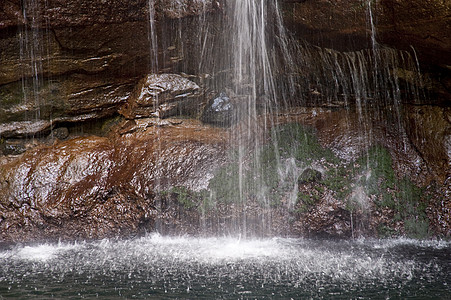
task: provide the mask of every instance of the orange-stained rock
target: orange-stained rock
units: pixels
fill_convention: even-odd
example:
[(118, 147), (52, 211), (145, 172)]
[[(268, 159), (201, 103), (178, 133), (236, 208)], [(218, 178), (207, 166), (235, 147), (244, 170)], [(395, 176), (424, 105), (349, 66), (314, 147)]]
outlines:
[[(209, 182), (216, 170), (231, 159), (228, 155), (236, 144), (241, 131), (250, 130), (243, 124), (226, 129), (207, 126), (194, 119), (159, 119), (151, 118), (124, 121), (107, 137), (87, 136), (35, 147), (21, 155), (0, 157), (0, 241), (24, 241), (50, 239), (102, 238), (108, 236), (122, 236), (156, 230), (170, 234), (227, 234), (234, 230), (241, 230), (244, 221), (247, 233), (261, 235), (330, 236), (343, 237), (376, 235), (379, 224), (388, 224), (403, 233), (403, 222), (394, 220), (394, 210), (376, 208), (373, 197), (353, 181), (349, 181), (351, 192), (345, 200), (337, 198), (336, 191), (323, 185), (322, 181), (299, 183), (299, 191), (317, 200), (314, 206), (304, 208), (302, 202), (292, 203), (285, 195), (278, 206), (264, 206), (250, 193), (244, 203), (237, 202), (227, 203), (210, 199), (209, 209), (204, 207), (205, 196), (196, 196), (196, 192), (209, 192)], [(439, 196), (427, 204), (427, 214), (430, 220), (432, 233), (444, 236), (450, 236), (451, 221), (448, 215), (451, 201), (446, 198), (449, 193), (449, 174), (428, 157), (427, 150), (416, 145), (418, 137), (409, 132), (401, 132), (398, 125), (369, 115), (365, 125), (358, 113), (347, 110), (333, 110), (313, 108), (283, 111), (279, 116), (262, 118), (260, 123), (277, 125), (296, 122), (314, 129), (322, 146), (330, 149), (344, 161), (352, 162), (372, 146), (381, 145), (388, 151), (393, 162), (392, 166), (398, 178), (408, 177), (419, 185), (428, 187), (428, 193)], [(446, 144), (441, 145), (437, 136), (445, 137), (445, 132), (421, 136), (435, 146), (435, 151), (447, 151)], [(173, 187), (186, 187), (186, 197), (194, 197), (192, 203), (180, 202), (176, 192), (170, 192)], [(252, 147), (252, 142), (257, 136), (253, 135), (247, 140), (241, 140), (243, 147)], [(350, 214), (348, 202), (358, 201), (358, 209)], [(261, 141), (265, 143), (269, 131), (259, 130)], [(319, 198), (317, 184), (324, 189)], [(243, 157), (244, 169), (249, 166)]]
[(187, 121), (183, 127), (177, 125), (144, 127), (133, 133), (126, 133), (121, 136), (109, 138), (99, 137), (82, 137), (58, 143), (52, 146), (42, 146), (29, 151), (14, 159), (0, 163), (0, 234), (2, 240), (27, 240), (61, 238), (91, 238), (138, 232), (149, 228), (153, 221), (156, 213), (154, 202), (155, 192), (174, 186), (184, 186), (193, 190), (205, 188), (214, 168), (224, 160), (224, 144), (228, 135), (220, 129), (199, 126), (197, 122)]

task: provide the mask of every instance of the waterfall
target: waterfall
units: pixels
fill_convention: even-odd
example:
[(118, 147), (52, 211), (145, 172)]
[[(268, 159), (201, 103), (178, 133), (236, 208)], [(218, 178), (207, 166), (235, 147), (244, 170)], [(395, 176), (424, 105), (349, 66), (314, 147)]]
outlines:
[[(233, 121), (229, 130), (229, 162), (221, 168), (210, 182), (210, 202), (220, 207), (225, 203), (231, 208), (229, 219), (223, 223), (222, 233), (241, 234), (270, 234), (272, 229), (272, 206), (276, 205), (294, 208), (298, 200), (298, 179), (303, 170), (322, 159), (325, 150), (315, 148), (314, 133), (295, 126), (287, 132), (281, 132), (279, 117), (288, 115), (293, 108), (338, 109), (350, 119), (356, 113), (359, 121), (357, 130), (364, 140), (357, 151), (366, 151), (373, 142), (373, 119), (389, 119), (399, 133), (405, 134), (401, 120), (402, 99), (419, 98), (417, 86), (421, 86), (418, 66), (410, 53), (386, 47), (377, 43), (375, 19), (373, 9), (374, 1), (366, 1), (369, 38), (369, 48), (347, 52), (313, 46), (301, 38), (295, 39), (284, 27), (281, 10), (277, 1), (255, 0), (224, 0), (221, 17), (212, 24), (205, 11), (196, 19), (190, 20), (199, 24), (199, 30), (195, 39), (190, 41), (190, 46), (194, 46), (194, 50), (183, 44), (176, 46), (180, 56), (185, 57), (197, 53), (199, 63), (194, 65), (180, 65), (175, 69), (186, 75), (195, 72), (200, 75), (198, 79), (210, 96), (230, 98), (234, 109)], [(149, 0), (151, 71), (157, 74), (167, 67), (164, 58), (159, 61), (159, 49), (163, 58), (165, 49), (173, 49), (169, 35), (158, 40), (154, 2)], [(183, 20), (175, 20), (169, 25), (178, 37), (191, 34), (184, 31)], [(285, 144), (294, 142), (295, 147), (282, 154), (281, 144)], [(365, 197), (365, 191), (359, 186), (353, 197)], [(356, 216), (352, 214), (352, 235), (357, 229)], [(362, 207), (368, 206), (363, 199), (357, 199)], [(295, 155), (306, 157), (306, 162), (300, 161)], [(156, 190), (161, 189), (157, 173)], [(409, 74), (409, 79), (399, 80)], [(316, 163), (317, 168), (322, 168), (321, 163)], [(156, 151), (162, 151), (157, 145)]]
[[(222, 41), (228, 49), (215, 58), (220, 61), (214, 65), (220, 65), (227, 74), (216, 81), (213, 86), (224, 91), (232, 98), (237, 109), (236, 114), (237, 126), (231, 129), (231, 144), (236, 150), (235, 154), (236, 172), (230, 176), (237, 176), (236, 185), (237, 192), (232, 197), (237, 203), (233, 227), (233, 231), (243, 234), (256, 231), (269, 232), (272, 215), (264, 213), (257, 218), (251, 218), (244, 212), (247, 206), (257, 205), (265, 209), (269, 208), (271, 201), (262, 163), (261, 153), (265, 138), (270, 133), (275, 121), (274, 117), (278, 114), (279, 103), (284, 101), (283, 96), (287, 89), (278, 89), (276, 81), (275, 72), (286, 60), (290, 60), (287, 44), (287, 39), (277, 1), (253, 0), (227, 0), (225, 10), (226, 20), (223, 25), (225, 39)], [(277, 144), (277, 139), (272, 140)]]
[[(264, 1), (244, 0), (246, 1), (229, 1), (229, 8), (233, 23), (231, 33), (232, 80), (231, 85), (234, 96), (244, 103), (238, 103), (239, 111), (239, 117), (245, 129), (232, 137), (238, 142), (239, 202), (246, 206), (246, 197), (245, 193), (252, 185), (256, 185), (256, 191), (264, 189), (261, 182), (258, 182), (259, 175), (254, 173), (255, 182), (245, 182), (244, 163), (249, 151), (253, 152), (253, 159), (256, 166), (255, 170), (260, 170), (259, 159), (260, 138), (263, 130), (258, 122), (258, 104), (262, 105), (264, 109), (274, 98), (274, 85), (271, 66), (269, 62), (266, 32), (266, 23), (268, 11), (268, 2)], [(246, 233), (246, 218), (243, 218), (242, 231)], [(252, 144), (251, 148), (246, 147)]]

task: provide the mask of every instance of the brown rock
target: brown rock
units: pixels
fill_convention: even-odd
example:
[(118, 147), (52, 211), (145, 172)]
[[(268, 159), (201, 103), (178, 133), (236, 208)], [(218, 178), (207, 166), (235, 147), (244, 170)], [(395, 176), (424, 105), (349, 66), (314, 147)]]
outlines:
[(451, 177), (451, 123), (447, 116), (449, 113), (449, 108), (445, 108), (434, 106), (405, 106), (405, 125), (408, 134), (414, 146), (419, 152), (421, 156), (427, 163), (428, 171), (435, 175), (435, 179), (442, 184)]
[(204, 188), (208, 184), (207, 180), (214, 167), (223, 160), (223, 148), (224, 138), (220, 130), (200, 127), (195, 121), (185, 127), (149, 127), (139, 132), (124, 135), (119, 139), (88, 137), (65, 141), (51, 147), (36, 148), (15, 159), (0, 162), (0, 239), (4, 241), (13, 240), (35, 240), (38, 235), (41, 239), (64, 238), (90, 238), (137, 232), (141, 228), (151, 225), (155, 215), (154, 192), (174, 186), (184, 186), (193, 190)]
[[(414, 1), (382, 0), (372, 4), (371, 8), (372, 20), (376, 30), (375, 35), (378, 42), (389, 45), (395, 49), (411, 50), (411, 46), (416, 49), (421, 60), (429, 63), (451, 65), (451, 39), (448, 33), (451, 29), (451, 6), (449, 2), (440, 0)], [(318, 1), (304, 1), (300, 3), (290, 3), (285, 5), (288, 25), (299, 37), (306, 39), (313, 44), (338, 50), (353, 51), (371, 47), (371, 16), (369, 12), (368, 1), (353, 0), (349, 1), (333, 1), (322, 0)]]
[(149, 117), (153, 116), (162, 118), (182, 114), (192, 114), (200, 111), (202, 104), (202, 93), (201, 89), (196, 83), (176, 74), (150, 74), (140, 82), (121, 113), (129, 119), (138, 118)]

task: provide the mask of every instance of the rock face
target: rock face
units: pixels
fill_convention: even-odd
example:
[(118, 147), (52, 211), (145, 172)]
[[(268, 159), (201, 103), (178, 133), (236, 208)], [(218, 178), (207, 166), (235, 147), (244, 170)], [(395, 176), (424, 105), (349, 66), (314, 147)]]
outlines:
[(306, 168), (299, 177), (298, 180), (298, 184), (300, 185), (308, 183), (316, 182), (320, 181), (322, 176), (321, 172), (318, 171), (310, 168)]
[[(135, 89), (140, 79), (150, 73), (152, 62), (158, 59), (161, 70), (194, 73), (197, 69), (190, 66), (198, 66), (200, 57), (195, 42), (194, 36), (199, 29), (200, 18), (216, 12), (220, 8), (215, 1), (160, 1), (150, 2), (146, 0), (118, 1), (72, 1), (69, 5), (63, 1), (17, 1), (9, 0), (1, 2), (0, 45), (2, 52), (0, 60), (0, 124), (23, 121), (47, 121), (52, 120), (52, 124), (63, 123), (75, 123), (100, 119), (114, 115), (125, 103)], [(149, 38), (149, 3), (153, 4), (155, 22), (158, 26), (154, 39), (158, 40), (157, 54), (149, 52), (152, 42)], [(30, 130), (29, 135), (36, 134)]]
[[(273, 135), (268, 129), (265, 143), (258, 152), (263, 156), (257, 171), (253, 159), (245, 155), (241, 161), (228, 154), (237, 152), (229, 142), (231, 131), (203, 125), (198, 121), (186, 119), (147, 119), (125, 120), (107, 137), (90, 136), (74, 138), (48, 145), (40, 145), (19, 155), (3, 156), (0, 160), (0, 236), (3, 241), (20, 241), (33, 240), (38, 236), (42, 239), (100, 238), (110, 236), (136, 234), (145, 231), (158, 230), (163, 233), (178, 234), (223, 234), (235, 230), (241, 232), (243, 223), (247, 234), (325, 237), (388, 236), (399, 234), (422, 237), (433, 235), (449, 237), (451, 233), (450, 202), (447, 198), (446, 184), (441, 191), (431, 178), (437, 178), (427, 168), (427, 163), (410, 143), (404, 145), (401, 151), (399, 128), (375, 119), (366, 130), (350, 132), (349, 128), (358, 128), (360, 121), (358, 114), (344, 110), (334, 111), (328, 110), (318, 111), (314, 108), (288, 112), (273, 120), (282, 127)], [(264, 183), (263, 188), (267, 190), (269, 203), (265, 203), (259, 196), (258, 178)], [(275, 159), (273, 136), (279, 136), (280, 160)], [(237, 189), (241, 164), (243, 188), (241, 192)], [(302, 132), (302, 126), (315, 129), (316, 137), (309, 131)], [(371, 141), (365, 137), (370, 130), (373, 135)], [(303, 173), (304, 165), (314, 166)]]
[(30, 240), (38, 236), (42, 239), (73, 238), (91, 238), (136, 233), (142, 230), (152, 230), (157, 212), (155, 194), (174, 185), (181, 186), (194, 190), (205, 187), (214, 167), (223, 160), (224, 134), (215, 129), (202, 128), (196, 122), (182, 126), (161, 127), (153, 126), (115, 138), (90, 137), (73, 139), (51, 146), (38, 147), (9, 162), (2, 161), (0, 169), (0, 233), (0, 240)]
[(399, 1), (395, 0), (369, 1), (352, 0), (348, 1), (310, 1), (285, 1), (286, 17), (290, 27), (298, 34), (303, 36), (315, 45), (341, 50), (352, 51), (368, 47), (371, 43), (371, 21), (376, 29), (374, 33), (378, 41), (398, 49), (408, 50), (414, 46), (422, 60), (433, 61), (443, 64), (450, 65), (451, 40), (447, 33), (450, 28), (450, 18), (451, 4), (446, 1), (435, 0), (419, 1)]
[(202, 92), (200, 87), (195, 83), (177, 74), (152, 74), (140, 81), (132, 97), (127, 102), (127, 106), (120, 112), (127, 118), (131, 119), (155, 116), (161, 118), (177, 115), (194, 115), (199, 112), (202, 105)]
[[(114, 0), (106, 2), (102, 0), (95, 0), (91, 1), (83, 0), (73, 1), (69, 3), (62, 0), (39, 0), (33, 1), (5, 0), (0, 4), (2, 9), (0, 14), (1, 18), (0, 28), (5, 28), (31, 22), (34, 27), (44, 27), (48, 25), (52, 27), (66, 27), (87, 26), (95, 24), (116, 23), (122, 23), (147, 20), (148, 16), (149, 2), (146, 0), (130, 0), (126, 1), (118, 0)], [(195, 16), (218, 8), (219, 3), (217, 1), (205, 0), (154, 0), (154, 8), (158, 17), (180, 18), (190, 16)]]
[(308, 1), (284, 1), (285, 17), (287, 25), (296, 35), (314, 45), (347, 52), (370, 48), (375, 41), (381, 45), (387, 45), (396, 49), (409, 51), (417, 58), (422, 71), (433, 86), (428, 87), (433, 97), (429, 100), (437, 103), (446, 102), (449, 106), (451, 97), (451, 78), (450, 74), (451, 56), (451, 39), (448, 33), (451, 29), (451, 5), (448, 1), (434, 0), (423, 1), (419, 0), (409, 1), (390, 0), (372, 1), (353, 0), (349, 1), (330, 1), (326, 0)]

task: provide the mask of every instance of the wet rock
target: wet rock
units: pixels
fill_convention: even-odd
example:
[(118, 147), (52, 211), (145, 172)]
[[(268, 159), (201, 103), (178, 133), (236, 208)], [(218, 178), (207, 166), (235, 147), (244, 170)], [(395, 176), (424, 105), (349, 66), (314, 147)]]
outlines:
[(26, 152), (21, 157), (0, 160), (0, 237), (1, 241), (14, 240), (31, 240), (53, 238), (98, 238), (117, 235), (135, 234), (142, 230), (152, 230), (156, 212), (154, 199), (155, 191), (168, 189), (172, 186), (183, 186), (192, 190), (205, 188), (215, 166), (223, 161), (224, 134), (212, 129), (199, 126), (199, 122), (186, 122), (186, 126), (159, 127), (155, 126), (145, 128), (141, 131), (124, 135), (120, 138), (88, 137), (72, 139), (49, 146), (37, 147)]
[[(200, 19), (186, 17), (217, 11), (218, 7), (217, 1), (155, 1), (139, 0), (106, 2), (102, 0), (89, 1), (79, 0), (67, 4), (60, 0), (44, 1), (28, 1), (8, 0), (0, 3), (0, 47), (3, 51), (0, 60), (0, 124), (14, 122), (27, 121), (33, 118), (44, 120), (52, 120), (54, 124), (60, 122), (81, 122), (112, 116), (126, 102), (140, 78), (148, 74), (151, 60), (149, 35), (149, 3), (155, 3), (157, 23), (156, 33), (159, 41), (158, 58), (160, 67), (168, 72), (175, 69), (188, 72), (192, 69), (198, 70), (198, 51), (195, 44)], [(192, 107), (184, 107), (189, 104), (185, 102), (174, 105), (167, 105), (161, 109), (161, 115), (165, 116), (180, 113), (179, 109), (190, 111)]]
[[(79, 123), (93, 120), (97, 120), (114, 115), (126, 101), (134, 87), (134, 81), (108, 78), (94, 80), (85, 75), (72, 75), (66, 78), (43, 84), (35, 88), (27, 85), (27, 93), (23, 99), (13, 93), (0, 99), (0, 136), (7, 137), (23, 137), (49, 132), (50, 127), (63, 123)], [(20, 84), (16, 83), (3, 86), (4, 91), (19, 89)], [(26, 116), (33, 116), (34, 121), (27, 120)]]
[(308, 229), (309, 235), (315, 237), (338, 238), (336, 237), (347, 238), (352, 237), (351, 215), (349, 211), (345, 209), (341, 208), (333, 208), (329, 207), (323, 211), (316, 211), (310, 220), (312, 221)]
[(302, 185), (302, 184), (318, 182), (321, 180), (322, 176), (321, 172), (320, 171), (309, 168), (308, 168), (304, 170), (298, 178), (298, 185)]
[[(386, 0), (378, 2), (353, 0), (349, 1), (304, 1), (293, 4), (284, 3), (284, 21), (287, 26), (302, 43), (306, 41), (314, 46), (346, 52), (360, 51), (364, 49), (372, 49), (372, 36), (379, 45), (389, 46), (397, 50), (402, 50), (418, 62), (423, 76), (429, 79), (416, 86), (428, 89), (428, 94), (432, 95), (426, 102), (441, 105), (448, 103), (451, 97), (449, 86), (451, 76), (449, 70), (451, 63), (451, 39), (448, 33), (451, 29), (450, 15), (451, 5), (449, 1), (433, 0), (424, 1), (420, 0), (409, 1), (401, 0)], [(417, 102), (420, 100), (413, 97), (405, 97), (408, 102)], [(410, 88), (403, 88), (405, 78), (400, 76), (401, 90)], [(308, 73), (316, 72), (314, 68), (306, 72)], [(373, 28), (368, 27), (369, 22), (373, 24)], [(405, 84), (410, 85), (409, 78)], [(405, 71), (399, 70), (400, 75)], [(301, 72), (305, 72), (304, 67)]]
[[(35, 27), (44, 27), (49, 25), (53, 27), (69, 27), (86, 26), (94, 24), (123, 23), (130, 21), (146, 21), (149, 15), (148, 11), (149, 5), (148, 0), (130, 0), (125, 2), (121, 0), (113, 0), (109, 1), (99, 0), (79, 0), (68, 3), (61, 0), (38, 0), (31, 2), (26, 2), (22, 5), (21, 0), (7, 0), (0, 2), (0, 21), (0, 29), (19, 24), (22, 25), (27, 23)], [(203, 13), (217, 10), (220, 8), (219, 1), (207, 0), (154, 0), (155, 11), (158, 18), (180, 18), (199, 15)], [(24, 19), (24, 14), (29, 17)]]
[(51, 136), (60, 140), (64, 140), (69, 136), (69, 132), (68, 128), (64, 127), (60, 127), (53, 129), (51, 133)]
[[(376, 31), (376, 39), (380, 42), (398, 49), (409, 50), (413, 47), (417, 50), (420, 60), (436, 64), (450, 64), (451, 39), (447, 33), (450, 29), (449, 16), (451, 6), (449, 2), (437, 0), (417, 0), (411, 1), (385, 0), (371, 7), (373, 20)], [(318, 46), (336, 49), (342, 51), (353, 51), (371, 47), (371, 36), (368, 32), (369, 11), (368, 4), (374, 2), (363, 2), (359, 0), (349, 1), (304, 1), (293, 4), (285, 4), (286, 11), (284, 15), (288, 27), (298, 36)]]
[(181, 18), (185, 17), (190, 16), (200, 15), (206, 12), (209, 12), (220, 9), (220, 1), (206, 0), (176, 0), (178, 1), (170, 0), (157, 0), (155, 4), (157, 12), (161, 12), (165, 16), (171, 18)]
[(29, 137), (44, 133), (50, 131), (51, 126), (51, 122), (42, 120), (38, 120), (34, 121), (30, 121), (14, 122), (4, 124), (0, 124), (0, 138), (23, 137)]
[(128, 101), (126, 106), (120, 111), (126, 118), (133, 119), (133, 118), (156, 117), (164, 118), (177, 115), (188, 115), (197, 113), (201, 106), (202, 94), (202, 90), (196, 83), (176, 74), (152, 74), (140, 81), (134, 93)]
[(432, 0), (418, 1), (408, 1), (386, 0), (381, 2), (382, 11), (380, 13), (376, 24), (377, 28), (377, 35), (382, 43), (393, 45), (399, 49), (408, 49), (414, 46), (419, 57), (423, 61), (440, 65), (446, 64), (451, 65), (451, 37), (448, 33), (451, 29), (450, 17), (451, 5), (449, 1)]
[(226, 127), (230, 126), (235, 122), (236, 118), (236, 112), (235, 108), (230, 99), (226, 93), (220, 93), (219, 96), (209, 101), (205, 108), (201, 118), (204, 123), (222, 126)]
[(422, 159), (426, 161), (428, 171), (435, 175), (435, 179), (441, 183), (445, 182), (450, 175), (451, 158), (450, 145), (451, 122), (449, 119), (449, 108), (444, 108), (436, 106), (430, 106), (425, 105), (421, 106), (404, 106), (404, 125), (409, 138), (419, 153)]
[(5, 155), (18, 155), (23, 153), (27, 150), (24, 141), (15, 141), (7, 140), (2, 143), (0, 143), (0, 148), (1, 152)]
[(23, 24), (24, 23), (24, 19), (23, 12), (21, 9), (20, 3), (19, 1), (11, 0), (6, 0), (1, 2), (0, 5), (0, 29), (12, 26), (15, 26), (19, 24)]

